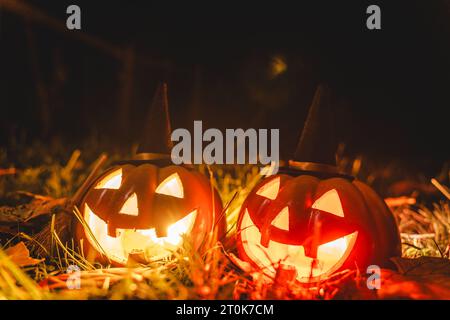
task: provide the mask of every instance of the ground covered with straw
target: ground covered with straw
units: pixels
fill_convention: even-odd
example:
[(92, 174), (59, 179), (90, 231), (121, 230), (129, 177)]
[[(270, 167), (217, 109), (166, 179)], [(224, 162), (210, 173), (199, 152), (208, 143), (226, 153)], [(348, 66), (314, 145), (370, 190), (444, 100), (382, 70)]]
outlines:
[[(208, 246), (198, 251), (192, 250), (187, 238), (181, 251), (175, 252), (171, 258), (146, 265), (134, 264), (119, 268), (88, 262), (71, 236), (70, 220), (74, 219), (76, 208), (72, 201), (80, 186), (92, 170), (100, 156), (97, 150), (108, 150), (105, 168), (115, 160), (126, 159), (134, 150), (116, 150), (89, 140), (82, 148), (74, 150), (57, 141), (46, 144), (36, 143), (27, 148), (18, 143), (0, 151), (0, 299), (374, 299), (385, 298), (450, 299), (450, 205), (447, 188), (450, 171), (445, 165), (440, 176), (423, 178), (420, 174), (401, 173), (401, 164), (374, 164), (363, 157), (348, 158), (341, 147), (339, 155), (339, 167), (373, 186), (385, 198), (395, 215), (402, 238), (403, 256), (393, 259), (393, 269), (382, 270), (382, 284), (380, 290), (368, 290), (367, 275), (361, 270), (346, 270), (312, 286), (300, 286), (296, 283), (286, 282), (281, 272), (273, 279), (269, 279), (237, 258), (233, 234), (240, 206), (248, 193), (260, 178), (257, 167), (247, 166), (200, 167), (199, 170), (210, 176), (224, 203), (228, 232), (224, 239), (211, 238)], [(74, 273), (66, 272), (71, 265), (78, 265), (80, 280), (78, 288), (73, 279)]]

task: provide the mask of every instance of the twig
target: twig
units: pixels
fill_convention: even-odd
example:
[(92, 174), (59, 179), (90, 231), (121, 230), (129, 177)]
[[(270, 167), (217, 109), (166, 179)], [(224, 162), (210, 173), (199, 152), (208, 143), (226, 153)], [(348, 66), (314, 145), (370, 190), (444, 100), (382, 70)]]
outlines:
[(392, 208), (395, 207), (399, 207), (405, 205), (413, 205), (416, 203), (416, 199), (411, 197), (401, 196), (403, 197), (389, 198), (385, 198), (384, 200), (387, 205)]
[(402, 245), (406, 245), (420, 251), (421, 250), (424, 248), (421, 248), (412, 244), (406, 242), (402, 242)]
[(432, 177), (431, 182), (443, 195), (447, 197), (448, 200), (450, 200), (450, 193), (444, 185), (443, 185), (438, 181)]
[(416, 240), (427, 239), (432, 239), (435, 237), (435, 233), (421, 234), (413, 234), (401, 233), (401, 237), (408, 239)]
[(438, 244), (434, 238), (432, 240), (437, 248), (441, 256), (441, 258), (444, 258), (444, 254)]
[[(122, 60), (126, 54), (126, 49), (124, 49), (108, 42), (79, 30), (75, 32), (69, 32), (65, 23), (55, 18), (50, 16), (35, 6), (32, 5), (21, 0), (0, 0), (0, 7), (10, 12), (18, 15), (33, 22), (46, 26), (55, 31), (60, 32), (67, 36), (72, 37), (90, 46), (98, 49), (110, 56), (114, 57), (118, 60)], [(138, 57), (141, 64), (146, 66), (163, 69), (169, 69), (173, 66), (168, 61), (152, 58), (143, 55)]]
[(74, 150), (69, 160), (66, 165), (63, 169), (64, 172), (68, 173), (72, 171), (76, 164), (81, 154), (81, 151), (77, 149), (75, 150)]
[(15, 168), (1, 169), (0, 167), (0, 176), (7, 175), (13, 175), (17, 173), (15, 172), (17, 172)]

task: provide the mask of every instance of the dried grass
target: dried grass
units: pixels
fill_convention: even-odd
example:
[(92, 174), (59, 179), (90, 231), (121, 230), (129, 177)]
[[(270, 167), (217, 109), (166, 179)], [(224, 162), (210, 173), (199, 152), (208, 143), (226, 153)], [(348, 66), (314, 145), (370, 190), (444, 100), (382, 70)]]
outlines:
[[(175, 252), (171, 258), (146, 265), (135, 265), (125, 268), (110, 268), (87, 261), (75, 242), (63, 236), (65, 223), (57, 223), (61, 213), (55, 212), (51, 217), (49, 228), (43, 233), (28, 233), (22, 230), (2, 244), (4, 248), (20, 240), (26, 241), (36, 258), (44, 257), (45, 261), (31, 267), (18, 268), (0, 248), (0, 299), (219, 299), (340, 299), (351, 298), (357, 292), (358, 297), (371, 298), (370, 294), (364, 292), (363, 279), (356, 271), (345, 271), (312, 287), (301, 286), (295, 283), (278, 282), (270, 283), (262, 274), (252, 271), (244, 272), (231, 261), (229, 253), (236, 252), (233, 241), (218, 242), (214, 234), (210, 235), (207, 246), (201, 251), (193, 250), (187, 238), (181, 251)], [(25, 190), (57, 197), (73, 196), (91, 169), (86, 163), (93, 163), (97, 156), (93, 150), (69, 152), (60, 146), (52, 153), (50, 148), (40, 145), (22, 151), (22, 159), (14, 159), (15, 175), (0, 176), (0, 202), (5, 200), (11, 191)], [(394, 210), (403, 240), (403, 255), (408, 257), (427, 256), (444, 256), (448, 258), (450, 231), (450, 205), (448, 201), (426, 205), (402, 205)], [(251, 166), (199, 166), (199, 170), (210, 176), (213, 184), (219, 191), (226, 208), (225, 212), (228, 228), (228, 239), (232, 239), (240, 206), (250, 190), (259, 180), (258, 168)], [(69, 291), (66, 280), (71, 276), (65, 272), (70, 265), (77, 265), (80, 269), (81, 289)], [(340, 166), (350, 167), (353, 174), (361, 176), (361, 172), (367, 169), (360, 158), (342, 160)], [(5, 150), (0, 150), (0, 167), (8, 168), (13, 165)], [(380, 179), (372, 174), (368, 176), (369, 183)], [(31, 149), (39, 150), (40, 155), (35, 155)], [(25, 168), (24, 163), (38, 165)], [(109, 161), (119, 158), (113, 155)], [(42, 158), (40, 163), (35, 158)]]

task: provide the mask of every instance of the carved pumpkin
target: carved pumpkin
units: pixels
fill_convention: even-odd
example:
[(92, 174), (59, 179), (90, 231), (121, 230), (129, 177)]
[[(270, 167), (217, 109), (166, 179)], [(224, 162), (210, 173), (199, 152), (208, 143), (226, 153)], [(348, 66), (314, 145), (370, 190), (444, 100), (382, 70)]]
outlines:
[(222, 210), (221, 200), (207, 178), (199, 173), (181, 166), (169, 165), (172, 145), (170, 138), (171, 131), (169, 118), (167, 96), (167, 87), (164, 83), (156, 92), (137, 155), (132, 160), (121, 162), (90, 183), (84, 183), (88, 186), (79, 206), (87, 228), (79, 222), (76, 227), (77, 240), (83, 240), (85, 256), (90, 260), (108, 261), (117, 264), (125, 264), (131, 256), (133, 260), (144, 263), (167, 257), (183, 245), (183, 236), (189, 237), (194, 249), (198, 249), (207, 235), (214, 230), (221, 236), (225, 228), (225, 219), (218, 220)]
[(400, 238), (394, 217), (382, 199), (367, 185), (339, 172), (335, 165), (334, 138), (332, 117), (329, 110), (330, 104), (329, 91), (327, 87), (320, 86), (316, 92), (300, 140), (293, 158), (281, 166), (280, 173), (262, 180), (250, 193), (242, 205), (237, 224), (237, 242), (239, 257), (270, 276), (275, 276), (277, 270), (286, 269), (297, 281), (305, 283), (317, 281), (345, 268), (364, 268), (371, 264), (385, 265), (390, 257), (400, 255)]
[(388, 258), (399, 254), (400, 246), (399, 236), (394, 218), (385, 204), (369, 186), (357, 181), (351, 182), (342, 178), (333, 178), (324, 180), (308, 175), (301, 175), (296, 177), (280, 174), (264, 180), (251, 192), (242, 207), (237, 225), (238, 231), (238, 247), (241, 258), (249, 262), (269, 275), (275, 275), (277, 265), (289, 268), (295, 267), (297, 280), (301, 282), (311, 282), (327, 276), (343, 268), (352, 268), (356, 266), (362, 269), (372, 263), (383, 265), (387, 262)]
[(199, 247), (207, 233), (211, 231), (215, 223), (213, 212), (218, 216), (221, 211), (221, 203), (217, 193), (212, 191), (208, 180), (199, 173), (177, 166), (171, 166), (160, 168), (151, 164), (144, 164), (138, 165), (124, 164), (110, 169), (96, 181), (87, 193), (81, 205), (84, 218), (90, 230), (84, 230), (80, 224), (77, 232), (79, 237), (87, 239), (90, 248), (96, 252), (102, 250), (111, 261), (121, 264), (125, 264), (130, 254), (138, 260), (147, 261), (166, 257), (181, 246), (183, 234), (190, 236), (195, 248)]

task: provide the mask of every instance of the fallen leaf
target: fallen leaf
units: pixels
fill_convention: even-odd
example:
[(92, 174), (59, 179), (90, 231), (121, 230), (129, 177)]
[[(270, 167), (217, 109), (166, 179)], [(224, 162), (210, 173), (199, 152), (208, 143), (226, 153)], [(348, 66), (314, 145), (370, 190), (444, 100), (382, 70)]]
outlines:
[(438, 300), (450, 300), (450, 277), (445, 275), (435, 275), (431, 277), (419, 276), (407, 276), (388, 270), (382, 269), (382, 279), (381, 286), (377, 293), (379, 298), (384, 299), (415, 299)]
[(381, 275), (381, 286), (377, 293), (380, 298), (385, 299), (450, 299), (450, 261), (444, 258), (422, 257), (416, 259), (398, 258), (391, 259), (397, 267), (399, 272), (383, 269)]
[(21, 267), (26, 266), (36, 265), (37, 264), (44, 260), (45, 259), (35, 259), (30, 257), (30, 255), (29, 251), (23, 242), (21, 242), (16, 245), (5, 250), (6, 254), (8, 255), (12, 262), (16, 264)]
[(437, 274), (450, 276), (450, 260), (448, 259), (432, 257), (406, 258), (396, 257), (390, 260), (397, 266), (398, 270), (401, 274), (409, 275), (424, 276), (428, 276)]
[(5, 224), (11, 224), (24, 223), (28, 222), (33, 219), (43, 215), (49, 215), (58, 213), (62, 211), (70, 211), (70, 205), (67, 198), (54, 199), (50, 198), (45, 198), (41, 196), (37, 196), (28, 203), (21, 204), (16, 206), (0, 206), (0, 223)]

